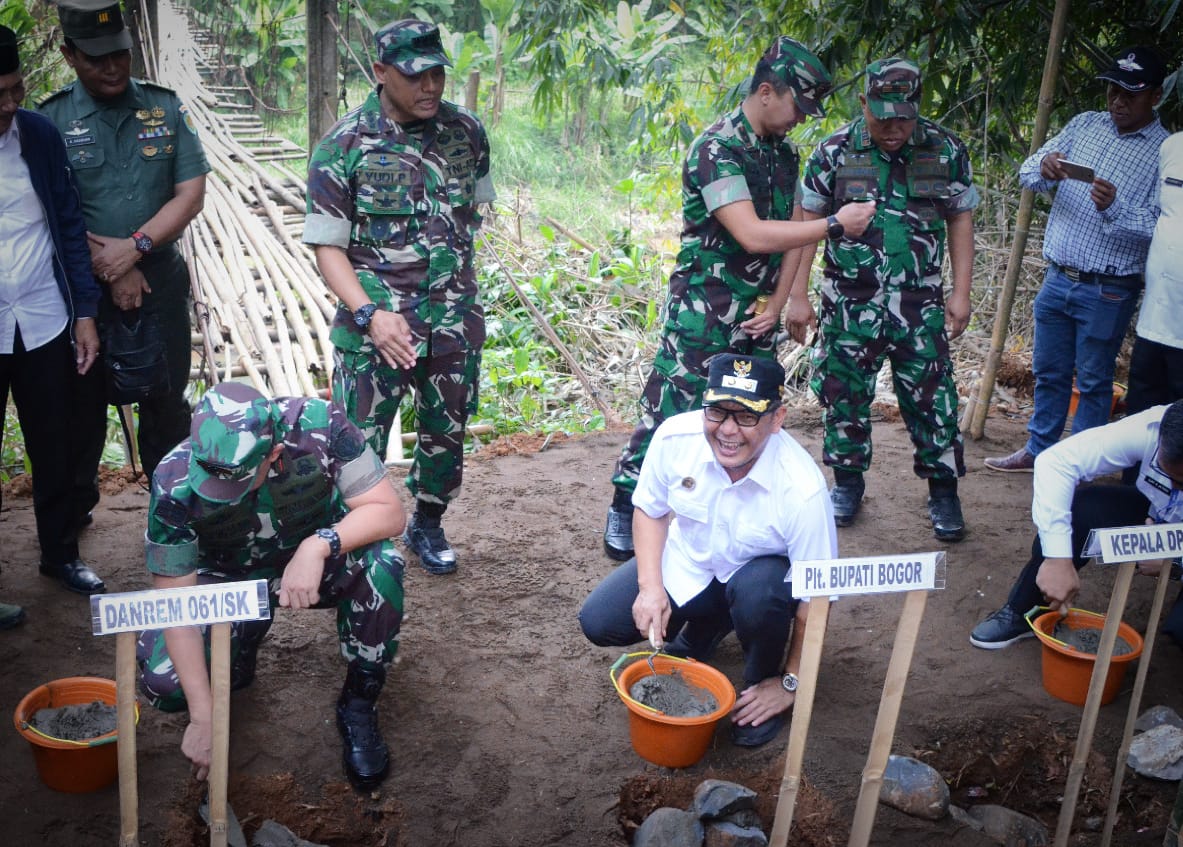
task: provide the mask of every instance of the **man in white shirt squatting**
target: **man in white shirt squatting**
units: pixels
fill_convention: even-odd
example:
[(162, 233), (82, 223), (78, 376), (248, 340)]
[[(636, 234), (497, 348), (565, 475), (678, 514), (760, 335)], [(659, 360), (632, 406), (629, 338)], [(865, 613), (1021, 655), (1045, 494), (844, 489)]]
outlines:
[(732, 714), (732, 740), (739, 746), (756, 747), (776, 738), (795, 699), (807, 608), (791, 596), (792, 561), (837, 557), (836, 529), (825, 479), (808, 452), (782, 429), (787, 412), (781, 401), (786, 373), (775, 361), (722, 353), (711, 361), (703, 409), (670, 417), (656, 430), (633, 497), (635, 556), (606, 577), (584, 602), (579, 619), (587, 639), (599, 646), (627, 646), (647, 638), (651, 628), (670, 654), (708, 660), (723, 637), (734, 629), (744, 655), (743, 686)]

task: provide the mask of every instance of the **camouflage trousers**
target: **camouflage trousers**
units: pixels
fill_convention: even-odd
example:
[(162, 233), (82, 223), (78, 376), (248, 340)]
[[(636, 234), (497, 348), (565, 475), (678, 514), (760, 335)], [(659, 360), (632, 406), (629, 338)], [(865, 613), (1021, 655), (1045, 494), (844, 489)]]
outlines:
[[(348, 661), (358, 660), (373, 665), (388, 665), (396, 657), (404, 603), (403, 578), (404, 564), (393, 540), (383, 540), (327, 560), (320, 588), (320, 601), (312, 608), (321, 609), (336, 608), (337, 630), (341, 654)], [(163, 630), (148, 630), (141, 633), (137, 643), (137, 659), (141, 675), (141, 691), (153, 706), (167, 712), (184, 711), (187, 707), (184, 692), (167, 650)], [(198, 584), (212, 584), (262, 578), (268, 580), (272, 619), (278, 604), (278, 594), (283, 568), (293, 551), (289, 551), (278, 565), (263, 564), (253, 568), (247, 576), (216, 573), (200, 573)], [(231, 623), (231, 669), (235, 668), (243, 651), (256, 649), (270, 628), (273, 619)], [(210, 645), (208, 625), (201, 628), (208, 667)], [(232, 685), (236, 682), (232, 669)]]
[(651, 372), (639, 400), (640, 420), (616, 464), (612, 481), (617, 488), (631, 492), (635, 490), (641, 467), (654, 432), (663, 421), (674, 415), (700, 408), (707, 385), (707, 375), (710, 359), (719, 354), (730, 352), (749, 354), (757, 358), (775, 358), (774, 333), (769, 333), (763, 337), (755, 340), (744, 339), (729, 346), (689, 347), (679, 343), (679, 337), (669, 334), (664, 335)]
[(958, 425), (957, 396), (944, 321), (943, 295), (938, 287), (896, 292), (869, 300), (847, 298), (840, 294), (823, 295), (819, 317), (821, 336), (813, 361), (816, 369), (810, 383), (824, 410), (823, 460), (826, 465), (860, 473), (870, 468), (872, 453), (870, 414), (877, 376), (886, 358), (891, 363), (893, 382), (901, 413), (914, 446), (914, 471), (920, 478), (950, 480), (965, 474), (962, 441)]
[(405, 483), (415, 499), (446, 505), (459, 491), (462, 482), (464, 434), (469, 417), (476, 411), (481, 350), (463, 350), (444, 355), (429, 354), (419, 357), (413, 369), (392, 368), (377, 356), (335, 348), (332, 398), (343, 406), (348, 416), (359, 428), (379, 457), (385, 458), (388, 438), (404, 395), (413, 386), (417, 432), (411, 469)]

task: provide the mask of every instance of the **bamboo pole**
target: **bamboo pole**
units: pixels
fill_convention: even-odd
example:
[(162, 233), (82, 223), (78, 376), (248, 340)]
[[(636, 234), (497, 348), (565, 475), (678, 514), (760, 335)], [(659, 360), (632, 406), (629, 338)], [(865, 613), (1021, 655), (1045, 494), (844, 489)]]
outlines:
[(787, 847), (799, 785), (804, 752), (811, 719), (830, 604), (829, 598), (814, 598), (809, 602), (801, 663), (798, 692), (794, 704), (784, 772), (780, 788), (770, 841), (771, 847)]
[(139, 847), (138, 830), (138, 789), (136, 727), (136, 632), (120, 632), (116, 636), (116, 697), (118, 732), (117, 749), (121, 828), (119, 847)]
[(1109, 669), (1136, 562), (1123, 562), (1119, 567), (1099, 643), (1089, 688), (1083, 709), (1083, 715), (1073, 759), (1070, 765), (1053, 843), (1054, 847), (1067, 847), (1081, 785), (1094, 734), (1105, 682)]
[[(1014, 238), (1003, 284), (999, 294), (990, 350), (984, 364), (977, 393), (971, 395), (963, 420), (963, 429), (975, 440), (982, 437), (996, 378), (1008, 332), (1018, 278), (1025, 252), (1035, 195), (1025, 188), (1021, 194)], [(1058, 76), (1059, 60), (1070, 0), (1056, 0), (1051, 24), (1034, 130), (1029, 153), (1034, 154), (1043, 144), (1046, 138)]]
[(864, 770), (848, 847), (866, 847), (869, 842), (879, 801), (884, 772), (890, 752), (907, 679), (927, 598), (927, 590), (908, 591), (900, 619), (880, 703), (880, 707), (873, 734), (870, 751)]
[(567, 363), (579, 380), (588, 396), (601, 412), (607, 424), (611, 425), (620, 424), (619, 417), (603, 400), (574, 356), (553, 330), (545, 318), (520, 287), (502, 260), (497, 249), (487, 239), (484, 243), (520, 300), (530, 313), (536, 324)]
[(1102, 836), (1101, 847), (1109, 847), (1120, 804), (1120, 792), (1126, 768), (1126, 760), (1131, 744), (1153, 651), (1171, 569), (1169, 561), (1163, 561), (1159, 574), (1143, 640), (1143, 652), (1139, 658), (1133, 690), (1124, 728), (1122, 740), (1116, 758), (1107, 814)]
[(210, 626), (210, 653), (212, 709), (212, 755), (209, 773), (209, 818), (211, 847), (227, 847), (228, 827), (227, 800), (230, 706), (229, 700), (230, 686), (230, 667), (231, 623), (218, 623)]

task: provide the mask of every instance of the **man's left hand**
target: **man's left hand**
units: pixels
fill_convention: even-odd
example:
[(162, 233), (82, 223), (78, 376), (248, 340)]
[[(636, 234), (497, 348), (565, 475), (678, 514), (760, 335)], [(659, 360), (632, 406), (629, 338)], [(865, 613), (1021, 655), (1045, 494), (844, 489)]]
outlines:
[(963, 333), (968, 325), (971, 313), (971, 305), (968, 293), (964, 295), (953, 293), (946, 299), (945, 308), (946, 332), (949, 340), (955, 339)]
[(93, 318), (80, 318), (75, 320), (73, 332), (75, 347), (76, 369), (81, 376), (88, 371), (96, 359), (99, 351), (99, 340), (97, 332), (97, 321)]
[(1102, 212), (1109, 208), (1116, 199), (1117, 188), (1114, 184), (1097, 176), (1094, 180), (1090, 191), (1090, 195), (1098, 212)]
[(785, 711), (794, 704), (796, 693), (785, 691), (779, 675), (764, 680), (743, 690), (738, 697), (731, 716), (733, 722), (742, 726), (749, 725), (757, 726)]
[(135, 246), (135, 242), (129, 238), (117, 238), (97, 235), (88, 232), (87, 236), (90, 244), (93, 269), (95, 274), (101, 281), (109, 283), (122, 277), (135, 266), (141, 255)]
[(279, 596), (279, 605), (294, 609), (311, 608), (319, 599), (319, 589), (325, 565), (324, 550), (325, 542), (317, 536), (311, 536), (302, 542), (285, 569), (281, 581)]

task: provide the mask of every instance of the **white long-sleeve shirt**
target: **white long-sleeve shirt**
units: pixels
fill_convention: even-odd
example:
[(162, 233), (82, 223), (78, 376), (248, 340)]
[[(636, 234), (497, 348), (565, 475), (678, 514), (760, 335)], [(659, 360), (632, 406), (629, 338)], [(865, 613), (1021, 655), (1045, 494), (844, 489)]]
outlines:
[(1072, 558), (1071, 507), (1075, 491), (1079, 483), (1124, 470), (1138, 462), (1142, 462), (1137, 487), (1150, 501), (1149, 517), (1156, 523), (1183, 522), (1183, 497), (1158, 464), (1159, 426), (1168, 405), (1160, 405), (1104, 426), (1084, 431), (1061, 441), (1038, 456), (1035, 463), (1032, 508), (1032, 518), (1038, 530), (1044, 556), (1048, 558)]

